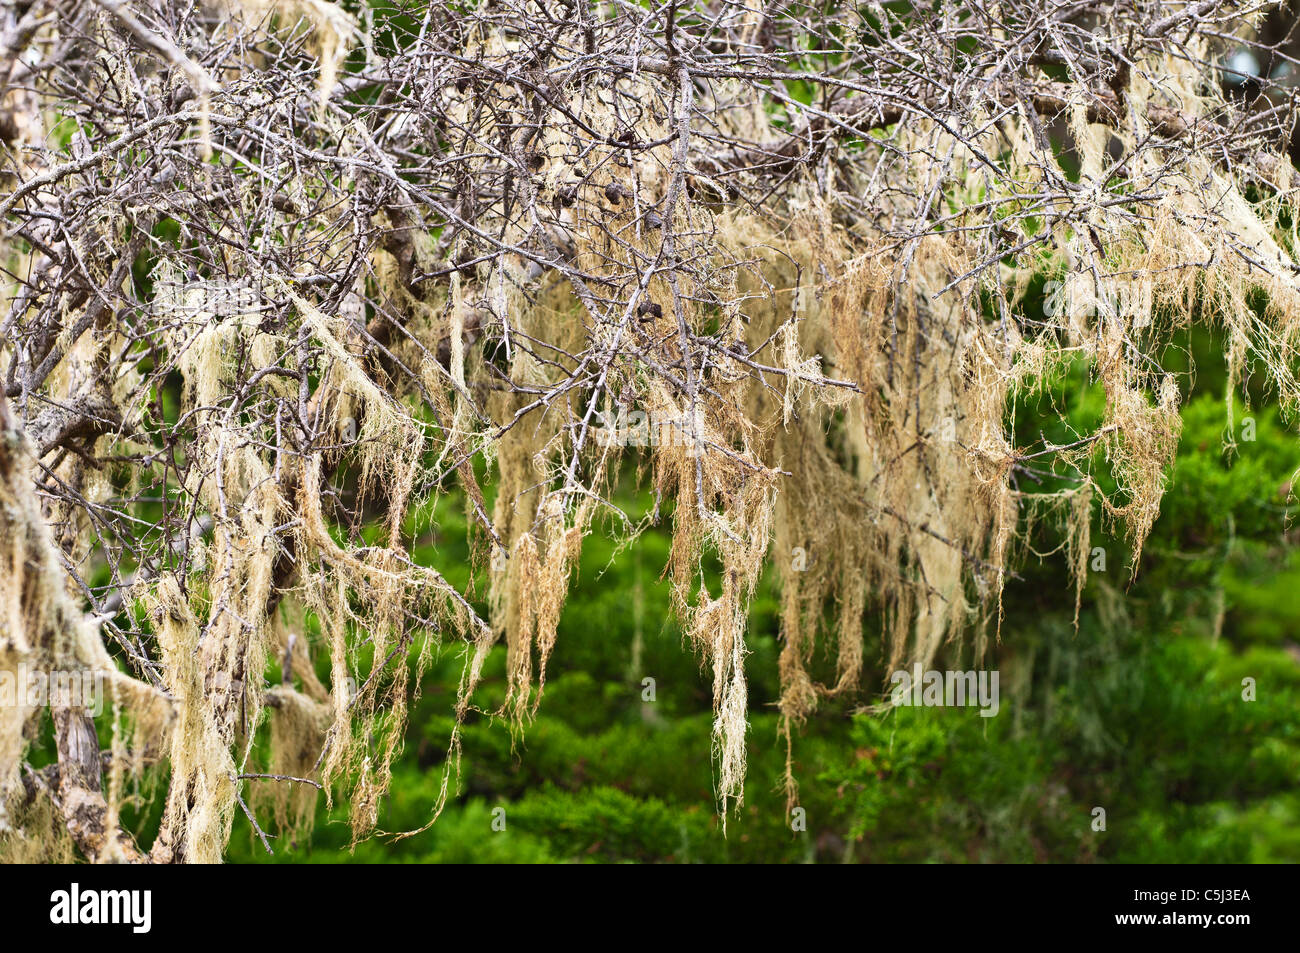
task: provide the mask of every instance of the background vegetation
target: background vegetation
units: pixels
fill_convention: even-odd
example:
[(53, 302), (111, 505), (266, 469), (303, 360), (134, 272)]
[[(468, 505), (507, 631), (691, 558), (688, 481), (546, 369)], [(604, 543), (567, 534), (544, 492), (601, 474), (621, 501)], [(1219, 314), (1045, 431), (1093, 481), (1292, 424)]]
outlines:
[[(229, 859), (244, 862), (778, 862), (1300, 862), (1300, 652), (1300, 559), (1287, 523), (1290, 486), (1300, 460), (1296, 436), (1261, 393), (1253, 410), (1237, 405), (1237, 451), (1226, 454), (1223, 349), (1207, 334), (1170, 353), (1171, 367), (1194, 358), (1195, 374), (1170, 492), (1131, 586), (1123, 545), (1096, 524), (1092, 542), (1106, 550), (1106, 571), (1090, 572), (1077, 634), (1072, 627), (1073, 591), (1062, 555), (1029, 561), (1008, 589), (1002, 639), (986, 664), (1001, 671), (1002, 708), (997, 718), (980, 718), (977, 709), (899, 708), (883, 716), (823, 706), (795, 741), (796, 770), (809, 829), (793, 833), (779, 784), (785, 752), (777, 737), (777, 598), (767, 585), (751, 616), (749, 773), (745, 806), (723, 832), (713, 807), (709, 681), (683, 649), (660, 572), (668, 557), (669, 533), (654, 528), (622, 553), (599, 535), (589, 538), (562, 622), (544, 703), (524, 738), (512, 739), (508, 726), (479, 718), (466, 731), (463, 790), (431, 829), (404, 840), (378, 838), (350, 847), (345, 804), (321, 812), (309, 842), (276, 841), (269, 857), (241, 816)], [(381, 826), (391, 832), (423, 827), (436, 796), (461, 660), (450, 650), (426, 677)], [(1072, 376), (1047, 393), (1075, 424), (1098, 412), (1097, 393)], [(448, 511), (442, 534), (417, 553), (441, 566), (466, 565), (465, 539)], [(491, 659), (497, 697), (504, 691), (504, 649)], [(1242, 678), (1256, 679), (1257, 701), (1242, 701)], [(1105, 807), (1107, 830), (1093, 832), (1091, 810)], [(877, 658), (866, 684), (884, 685), (887, 676)], [(644, 677), (655, 678), (656, 701), (642, 702)], [(646, 509), (649, 497), (628, 492), (621, 503)], [(493, 831), (493, 808), (505, 808), (506, 831)], [(950, 667), (975, 666), (970, 656), (951, 652)], [(1240, 439), (1246, 416), (1254, 421), (1256, 440)]]

